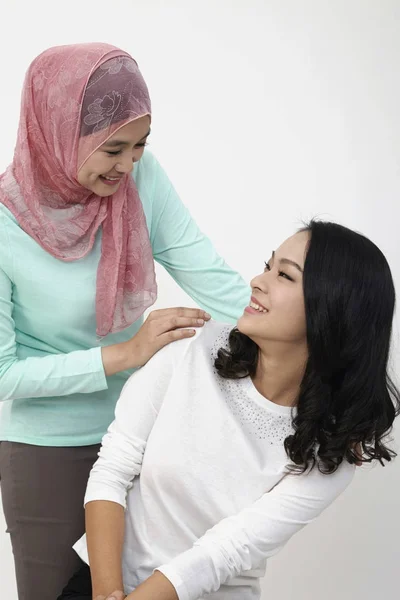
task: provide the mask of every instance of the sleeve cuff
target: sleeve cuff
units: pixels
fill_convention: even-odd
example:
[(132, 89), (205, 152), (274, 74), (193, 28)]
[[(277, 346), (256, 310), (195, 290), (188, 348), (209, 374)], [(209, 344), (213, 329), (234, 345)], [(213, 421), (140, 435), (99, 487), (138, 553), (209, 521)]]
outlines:
[(84, 507), (88, 502), (95, 501), (108, 501), (116, 503), (120, 505), (126, 510), (126, 494), (125, 489), (123, 493), (120, 491), (104, 485), (99, 485), (95, 483), (90, 483), (90, 480), (87, 489), (84, 500)]
[(175, 572), (173, 568), (168, 565), (164, 565), (154, 570), (160, 572), (168, 579), (175, 589), (178, 596), (179, 600), (190, 600), (189, 592), (184, 582), (179, 575)]
[(162, 565), (156, 569), (162, 573), (170, 582), (174, 587), (178, 596), (179, 600), (195, 600), (219, 589), (221, 583), (217, 574), (216, 564), (211, 554), (207, 549), (195, 544), (193, 547), (172, 559), (169, 563)]

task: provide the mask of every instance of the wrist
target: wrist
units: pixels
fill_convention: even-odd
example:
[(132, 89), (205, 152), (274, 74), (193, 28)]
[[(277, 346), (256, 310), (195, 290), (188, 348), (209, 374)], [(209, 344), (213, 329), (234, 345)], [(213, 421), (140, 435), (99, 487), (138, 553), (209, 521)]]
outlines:
[(169, 600), (180, 600), (174, 587), (167, 577), (162, 574), (161, 572), (156, 570), (151, 576), (126, 597), (126, 600)]
[(110, 376), (122, 371), (136, 367), (134, 353), (128, 342), (122, 342), (120, 343), (109, 346), (101, 347), (103, 365), (106, 376)]
[(117, 590), (122, 592), (124, 589), (122, 578), (122, 573), (121, 569), (105, 569), (100, 574), (95, 570), (93, 569), (91, 574), (92, 580), (92, 593), (94, 598), (104, 596), (107, 598), (111, 593)]
[(120, 598), (125, 598), (124, 587), (121, 577), (110, 576), (101, 578), (101, 580), (97, 579), (92, 580), (92, 594), (93, 598), (102, 597), (108, 598), (113, 592), (118, 591), (118, 595), (114, 594), (114, 596), (120, 600)]
[(132, 349), (131, 344), (131, 340), (117, 344), (116, 345), (116, 358), (118, 363), (121, 368), (119, 369), (122, 371), (136, 367), (135, 366), (135, 358)]

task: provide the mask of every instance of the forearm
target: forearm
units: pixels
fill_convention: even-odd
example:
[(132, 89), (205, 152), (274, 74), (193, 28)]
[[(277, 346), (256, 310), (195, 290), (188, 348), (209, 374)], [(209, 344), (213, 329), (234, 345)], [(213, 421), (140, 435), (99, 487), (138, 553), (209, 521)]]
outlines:
[(78, 393), (91, 393), (101, 390), (107, 389), (107, 382), (105, 376), (99, 347), (90, 350), (76, 351), (64, 354), (51, 354), (41, 357), (30, 357), (20, 360), (15, 357), (14, 353), (5, 347), (0, 341), (0, 375), (1, 401), (20, 399), (20, 398), (62, 396)]
[(118, 589), (123, 591), (122, 570), (122, 553), (124, 534), (124, 508), (115, 502), (103, 501), (94, 501), (88, 503), (85, 508), (87, 544), (92, 579), (93, 593), (94, 598), (98, 595), (107, 595)]
[(126, 600), (179, 600), (178, 596), (173, 586), (167, 578), (163, 574), (156, 570), (153, 575), (135, 589), (132, 593), (127, 596)]

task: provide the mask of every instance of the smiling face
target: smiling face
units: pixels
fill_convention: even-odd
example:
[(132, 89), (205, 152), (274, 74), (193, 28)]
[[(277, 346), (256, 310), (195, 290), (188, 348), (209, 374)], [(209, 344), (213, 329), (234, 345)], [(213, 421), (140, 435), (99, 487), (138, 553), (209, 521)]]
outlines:
[(133, 164), (142, 157), (147, 138), (150, 132), (150, 116), (144, 116), (127, 124), (119, 129), (96, 150), (89, 157), (78, 171), (77, 180), (84, 187), (99, 196), (104, 197), (110, 196), (117, 191), (122, 179), (130, 174), (133, 168)]
[(264, 272), (257, 276), (251, 281), (252, 297), (249, 305), (245, 310), (237, 325), (240, 332), (248, 336), (259, 345), (266, 341), (271, 341), (298, 344), (306, 344), (306, 320), (303, 287), (303, 275), (306, 252), (309, 239), (309, 233), (304, 231), (296, 234), (285, 241), (265, 264)]

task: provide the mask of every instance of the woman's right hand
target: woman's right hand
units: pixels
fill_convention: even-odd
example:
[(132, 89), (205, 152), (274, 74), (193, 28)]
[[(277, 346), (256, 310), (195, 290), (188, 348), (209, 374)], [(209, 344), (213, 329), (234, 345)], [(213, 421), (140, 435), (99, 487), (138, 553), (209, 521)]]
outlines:
[(211, 316), (201, 309), (189, 308), (169, 308), (152, 311), (135, 336), (128, 341), (102, 348), (102, 357), (105, 374), (109, 376), (121, 371), (142, 366), (159, 350), (171, 342), (194, 336), (195, 328), (202, 327), (206, 321), (210, 320)]

